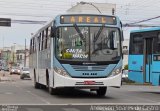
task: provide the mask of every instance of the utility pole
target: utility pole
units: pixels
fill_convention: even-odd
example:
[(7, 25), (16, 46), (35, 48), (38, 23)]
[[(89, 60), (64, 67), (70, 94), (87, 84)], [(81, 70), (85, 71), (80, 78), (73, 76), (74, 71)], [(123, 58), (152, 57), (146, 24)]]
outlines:
[(15, 47), (16, 43), (14, 43), (13, 50), (13, 63), (15, 66), (15, 55), (16, 51)]
[(25, 50), (24, 54), (25, 52), (24, 61), (24, 67), (26, 67), (26, 38), (25, 40)]

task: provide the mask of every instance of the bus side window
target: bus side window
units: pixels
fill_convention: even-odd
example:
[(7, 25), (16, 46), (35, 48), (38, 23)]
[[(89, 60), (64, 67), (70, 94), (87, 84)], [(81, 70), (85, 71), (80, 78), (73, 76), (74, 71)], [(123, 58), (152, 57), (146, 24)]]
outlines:
[(32, 38), (30, 41), (30, 54), (32, 54)]
[(51, 27), (48, 27), (48, 36), (47, 45), (48, 49), (50, 47), (50, 43), (51, 31)]
[(160, 45), (160, 31), (155, 39), (154, 37), (153, 48), (153, 52), (156, 54), (160, 54), (160, 47), (159, 49)]
[(43, 49), (45, 49), (46, 37), (46, 30), (42, 31), (44, 32), (43, 41)]
[(134, 51), (134, 53), (137, 54), (142, 54), (143, 52), (142, 48), (143, 46), (143, 39), (141, 35), (136, 35), (133, 37), (133, 41), (134, 47), (133, 45)]
[(35, 39), (37, 38), (34, 38), (34, 45), (33, 43), (34, 47), (34, 52), (36, 52), (36, 40)]
[(38, 36), (37, 43), (38, 41), (38, 49), (40, 52), (41, 48), (41, 32)]
[(48, 28), (44, 31), (46, 32), (45, 39), (45, 47), (43, 48), (47, 49), (47, 45), (48, 39), (49, 38), (48, 35)]
[(44, 31), (42, 31), (41, 38), (41, 50), (43, 50), (44, 38)]
[(158, 44), (160, 44), (160, 31), (158, 34)]
[(144, 45), (143, 40), (143, 38), (141, 34), (136, 34), (131, 37), (131, 41), (130, 54), (142, 54), (143, 52), (142, 48), (143, 50), (143, 43)]
[(32, 53), (34, 53), (34, 37), (32, 40)]

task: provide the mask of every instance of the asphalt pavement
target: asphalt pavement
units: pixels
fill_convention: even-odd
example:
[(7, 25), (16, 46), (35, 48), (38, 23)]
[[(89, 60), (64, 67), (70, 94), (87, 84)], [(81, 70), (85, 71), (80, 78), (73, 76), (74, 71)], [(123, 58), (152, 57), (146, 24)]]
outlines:
[(63, 107), (70, 105), (121, 105), (144, 105), (142, 104), (149, 105), (160, 105), (160, 88), (159, 86), (139, 85), (124, 85), (120, 88), (117, 88), (109, 87), (105, 97), (101, 97), (97, 96), (95, 92), (91, 92), (88, 90), (80, 90), (76, 89), (74, 90), (62, 89), (60, 93), (57, 95), (50, 95), (47, 91), (46, 89), (35, 89), (33, 86), (33, 81), (29, 79), (23, 80), (20, 79), (19, 75), (11, 75), (10, 76), (8, 72), (5, 72), (5, 76), (7, 79), (3, 80), (4, 76), (2, 76), (2, 71), (0, 74), (1, 74), (0, 79), (1, 77), (0, 86), (0, 104), (3, 105), (51, 105), (55, 105), (58, 107), (59, 105), (63, 105)]

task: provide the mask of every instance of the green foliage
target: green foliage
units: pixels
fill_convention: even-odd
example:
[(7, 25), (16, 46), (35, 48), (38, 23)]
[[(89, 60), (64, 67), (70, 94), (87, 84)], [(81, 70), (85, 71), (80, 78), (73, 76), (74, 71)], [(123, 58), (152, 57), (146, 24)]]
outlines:
[(124, 70), (128, 70), (128, 64), (124, 66)]

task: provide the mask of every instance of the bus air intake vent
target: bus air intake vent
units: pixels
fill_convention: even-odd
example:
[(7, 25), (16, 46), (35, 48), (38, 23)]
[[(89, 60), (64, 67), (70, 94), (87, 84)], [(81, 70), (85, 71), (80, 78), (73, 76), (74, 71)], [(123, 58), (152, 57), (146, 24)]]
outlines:
[(104, 71), (107, 67), (107, 65), (91, 66), (77, 65), (72, 65), (72, 66), (75, 71)]

